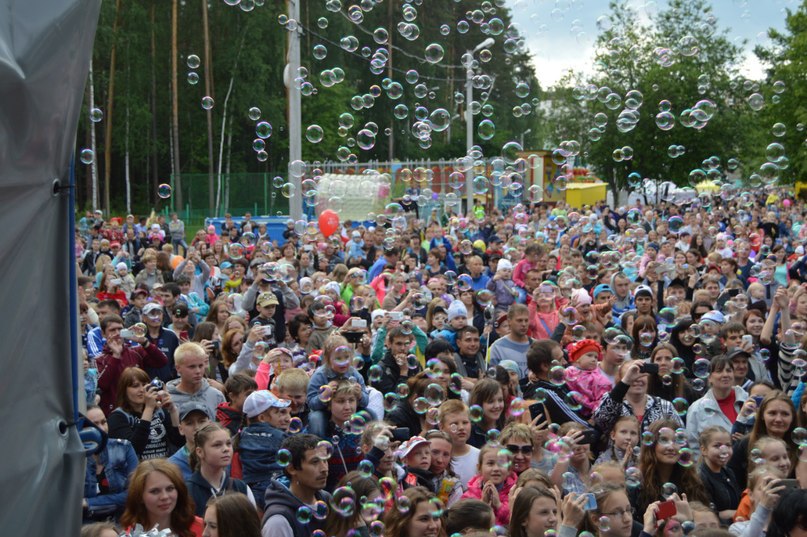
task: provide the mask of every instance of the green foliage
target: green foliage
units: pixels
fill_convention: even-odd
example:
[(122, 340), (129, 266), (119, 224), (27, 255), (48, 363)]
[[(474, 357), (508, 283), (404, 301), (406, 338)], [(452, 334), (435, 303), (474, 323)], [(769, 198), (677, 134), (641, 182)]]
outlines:
[[(502, 1), (480, 4), (469, 1), (406, 3), (401, 0), (387, 0), (378, 4), (364, 2), (363, 20), (358, 24), (348, 19), (349, 3), (342, 3), (339, 12), (328, 10), (335, 2), (316, 1), (302, 2), (301, 27), (303, 72), (289, 74), (293, 85), (310, 81), (314, 90), (302, 97), (302, 130), (315, 123), (322, 127), (326, 136), (317, 144), (303, 139), (304, 160), (336, 160), (339, 155), (362, 162), (372, 159), (453, 158), (465, 154), (464, 87), (466, 71), (461, 65), (461, 56), (488, 37), (482, 27), (495, 38), (490, 61), (480, 61), (473, 95), (480, 105), (475, 124), (489, 115), (496, 125), (495, 137), (485, 142), (475, 135), (486, 155), (499, 155), (502, 145), (530, 129), (524, 146), (533, 146), (541, 137), (539, 126), (543, 123), (536, 105), (543, 96), (518, 30), (512, 27), (509, 10)], [(286, 2), (259, 1), (249, 13), (218, 0), (187, 0), (179, 2), (178, 35), (179, 160), (182, 174), (207, 174), (209, 164), (207, 116), (200, 103), (205, 94), (203, 8), (208, 10), (212, 71), (213, 165), (226, 173), (265, 173), (285, 169), (288, 162), (287, 91), (283, 81), (289, 27), (284, 22)], [(122, 1), (120, 13), (116, 13), (116, 2), (103, 2), (93, 57), (95, 102), (106, 114), (111, 50), (116, 49), (117, 64), (112, 122), (111, 188), (112, 210), (118, 212), (124, 208), (124, 161), (128, 147), (134, 212), (166, 207), (166, 202), (156, 197), (157, 184), (170, 182), (172, 170), (171, 119), (171, 0)], [(411, 132), (418, 106), (428, 113), (443, 107), (453, 118), (444, 132), (432, 132), (430, 144), (420, 143)], [(266, 141), (267, 161), (259, 162), (252, 148), (256, 122), (246, 115), (251, 106), (261, 108), (261, 119), (272, 123), (273, 133)], [(417, 11), (411, 23), (417, 25), (420, 37), (409, 42), (398, 29), (411, 7)], [(368, 126), (377, 130), (375, 146), (361, 150), (354, 141), (359, 129)], [(104, 121), (96, 125), (96, 163), (103, 186)], [(78, 177), (84, 205), (88, 205), (90, 167), (78, 164)], [(89, 147), (88, 107), (77, 130), (78, 149)], [(435, 64), (422, 61), (428, 45), (437, 43), (444, 49), (444, 59)], [(344, 81), (333, 85), (323, 83), (321, 71), (337, 67), (345, 71)], [(369, 65), (373, 53), (386, 48), (390, 60), (374, 73)], [(340, 137), (337, 118), (345, 112), (354, 116), (354, 126)], [(387, 89), (394, 80), (405, 89), (400, 99), (390, 99)], [(410, 114), (401, 121), (390, 113), (396, 104), (405, 104)], [(339, 42), (353, 35), (360, 45), (351, 54)], [(372, 33), (381, 27), (389, 33), (389, 43), (375, 41)], [(526, 97), (515, 96), (516, 84), (525, 82), (531, 90)], [(419, 82), (410, 85), (404, 75), (413, 68), (419, 72)], [(202, 59), (198, 69), (188, 68), (187, 57), (192, 54)], [(326, 46), (328, 55), (321, 60), (314, 57), (314, 46)], [(513, 112), (514, 105), (528, 105), (531, 113)], [(190, 70), (200, 75), (197, 85), (187, 81)], [(425, 96), (416, 97), (416, 85), (425, 83)], [(457, 31), (458, 21), (468, 22), (467, 34)], [(255, 184), (257, 197), (263, 196), (261, 182)], [(183, 184), (183, 198), (190, 196), (189, 186)], [(327, 20), (327, 28), (318, 27), (319, 18)], [(365, 106), (354, 107), (357, 98), (364, 100)], [(203, 183), (198, 178), (193, 181), (195, 191)], [(117, 15), (120, 24), (116, 32), (112, 29)], [(442, 34), (441, 26), (449, 25), (448, 35)], [(465, 20), (470, 9), (475, 21)], [(227, 123), (222, 124), (227, 100)], [(219, 157), (221, 138), (225, 147)]]
[[(730, 160), (744, 157), (747, 145), (755, 138), (754, 122), (744, 98), (745, 82), (737, 73), (742, 49), (729, 41), (726, 30), (720, 30), (707, 0), (672, 0), (646, 27), (624, 2), (611, 1), (608, 21), (601, 29), (596, 45), (595, 73), (586, 80), (581, 77), (564, 79), (552, 92), (553, 110), (549, 120), (556, 125), (553, 135), (555, 144), (570, 140), (578, 140), (582, 146), (577, 164), (587, 164), (615, 190), (641, 188), (642, 180), (670, 181), (683, 186), (693, 186), (698, 178), (725, 179)], [(671, 156), (669, 146), (684, 146), (683, 155)], [(633, 154), (632, 158), (622, 158), (622, 148)], [(639, 180), (628, 180), (634, 171)], [(670, 114), (659, 116), (667, 106)]]

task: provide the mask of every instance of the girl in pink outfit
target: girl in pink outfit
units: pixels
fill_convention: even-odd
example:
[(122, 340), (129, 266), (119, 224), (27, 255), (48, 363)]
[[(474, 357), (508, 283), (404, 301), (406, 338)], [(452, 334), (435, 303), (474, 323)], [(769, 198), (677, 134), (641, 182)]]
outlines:
[(568, 358), (571, 365), (567, 368), (565, 374), (566, 384), (569, 390), (578, 393), (577, 400), (582, 406), (581, 414), (585, 417), (589, 418), (597, 408), (602, 397), (612, 389), (612, 384), (599, 367), (598, 363), (602, 358), (602, 347), (595, 340), (585, 339), (567, 345)]
[(494, 510), (497, 525), (508, 526), (510, 517), (509, 502), (509, 495), (510, 491), (517, 481), (518, 476), (512, 469), (512, 455), (504, 456), (500, 451), (500, 445), (486, 444), (480, 449), (477, 473), (468, 483), (468, 489), (461, 497), (478, 499), (488, 504)]

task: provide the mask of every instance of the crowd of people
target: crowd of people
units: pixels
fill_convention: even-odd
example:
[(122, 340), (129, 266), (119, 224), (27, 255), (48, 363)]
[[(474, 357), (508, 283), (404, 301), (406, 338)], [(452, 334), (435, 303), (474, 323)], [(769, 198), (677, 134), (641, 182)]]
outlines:
[(680, 205), (664, 202), (611, 209), (603, 203), (577, 210), (562, 203), (520, 205), (501, 211), (476, 205), (469, 215), (432, 213), (425, 219), (396, 206), (366, 222), (343, 222), (327, 237), (312, 223), (290, 221), (279, 242), (248, 215), (196, 231), (190, 241), (178, 216), (124, 219), (89, 213), (78, 223), (76, 256), (88, 419), (109, 437), (103, 451), (87, 456), (82, 534), (90, 537), (154, 531), (182, 536), (310, 537), (587, 536), (807, 536), (807, 259), (807, 206), (784, 190), (705, 196)]

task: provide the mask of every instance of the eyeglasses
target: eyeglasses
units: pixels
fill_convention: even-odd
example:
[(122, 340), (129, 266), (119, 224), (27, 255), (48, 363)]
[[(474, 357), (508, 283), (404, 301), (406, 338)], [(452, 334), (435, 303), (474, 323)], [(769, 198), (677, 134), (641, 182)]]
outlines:
[(521, 453), (527, 455), (533, 454), (533, 446), (527, 445), (522, 446), (512, 445), (507, 445), (506, 448), (509, 451), (514, 454)]
[(632, 517), (635, 510), (632, 506), (625, 509), (619, 509), (615, 511), (607, 513), (601, 513), (602, 515), (612, 517), (624, 517), (626, 514)]

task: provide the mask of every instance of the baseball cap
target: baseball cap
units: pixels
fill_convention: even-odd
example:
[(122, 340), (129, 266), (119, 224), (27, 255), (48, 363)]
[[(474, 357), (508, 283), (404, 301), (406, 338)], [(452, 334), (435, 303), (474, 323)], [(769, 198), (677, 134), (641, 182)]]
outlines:
[(134, 300), (135, 297), (139, 295), (146, 296), (146, 298), (149, 294), (145, 289), (139, 288), (135, 288), (130, 295), (130, 300)]
[(725, 322), (725, 318), (723, 314), (717, 310), (713, 310), (708, 312), (701, 317), (701, 320), (711, 321), (721, 325)]
[(220, 268), (223, 269), (232, 268), (233, 264), (228, 261), (225, 261), (220, 264)]
[(163, 308), (161, 304), (155, 302), (151, 302), (151, 303), (146, 304), (143, 309), (143, 314), (148, 315), (156, 311), (162, 312)]
[(500, 366), (509, 372), (513, 372), (520, 377), (521, 373), (520, 369), (518, 365), (515, 361), (511, 360), (503, 360), (499, 363), (499, 367)]
[(279, 302), (276, 296), (273, 292), (264, 292), (259, 295), (257, 301), (257, 305), (260, 307), (264, 307), (272, 305), (278, 305)]
[(243, 405), (243, 411), (249, 418), (253, 418), (265, 412), (271, 408), (287, 408), (292, 403), (288, 400), (277, 398), (273, 393), (268, 390), (258, 390), (249, 395), (246, 399)]
[(209, 409), (205, 403), (191, 401), (180, 405), (179, 410), (180, 421), (184, 421), (191, 413), (196, 412), (201, 412), (210, 419), (211, 418)]
[(613, 294), (613, 291), (609, 284), (599, 284), (594, 288), (593, 293), (593, 298), (595, 298), (596, 299), (598, 295), (604, 292), (607, 292)]
[(641, 285), (636, 288), (636, 289), (634, 293), (634, 297), (638, 297), (641, 294), (647, 295), (651, 297), (652, 299), (652, 291), (650, 287), (645, 285)]
[(740, 356), (745, 356), (746, 358), (750, 358), (751, 354), (739, 347), (731, 348), (727, 353), (727, 357), (730, 361)]
[(424, 438), (420, 436), (415, 436), (401, 444), (399, 450), (400, 456), (403, 458), (407, 457), (417, 446), (424, 444), (429, 444), (429, 442)]

